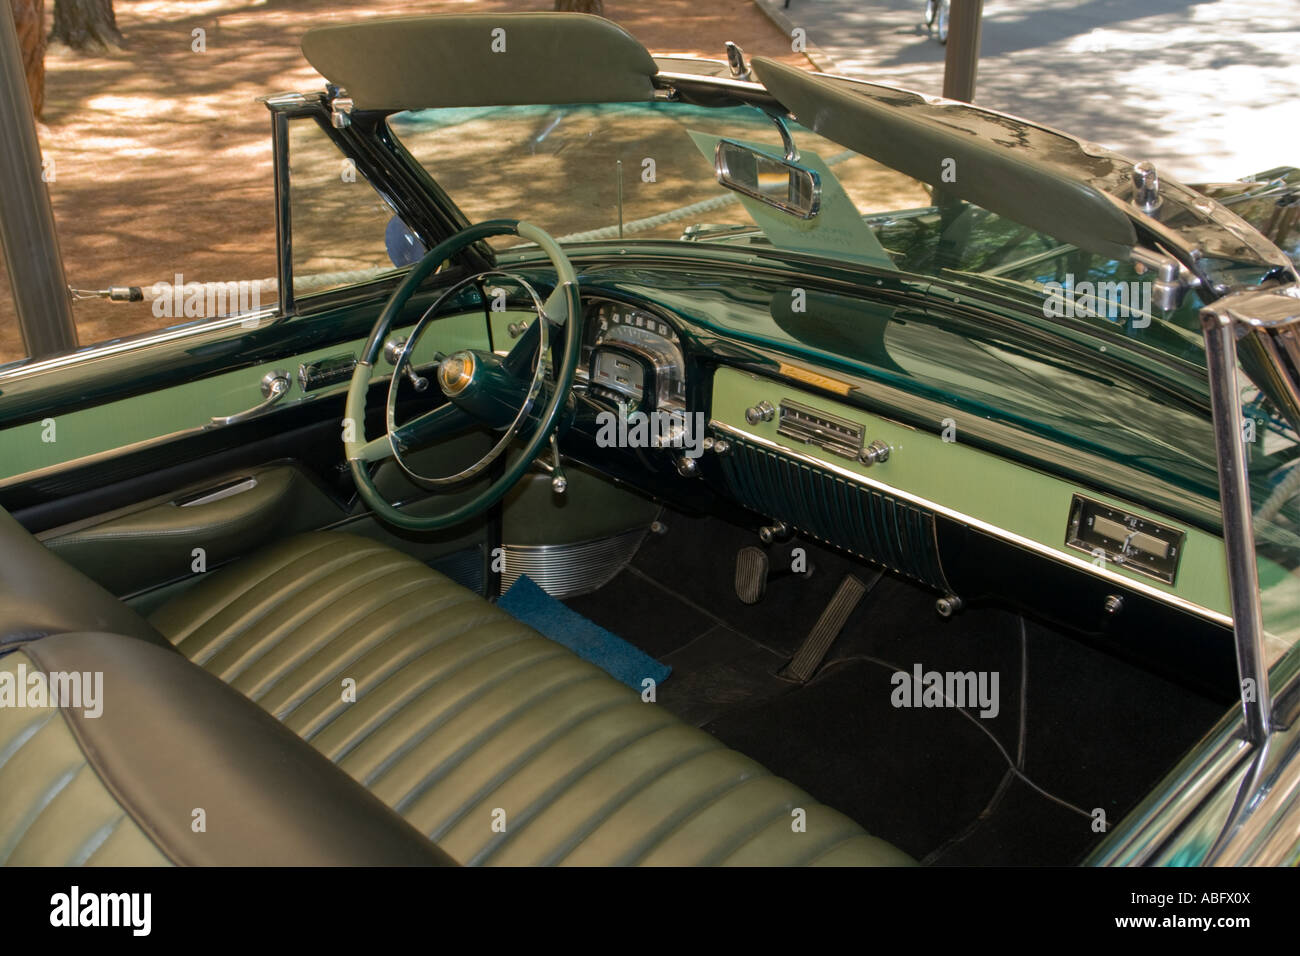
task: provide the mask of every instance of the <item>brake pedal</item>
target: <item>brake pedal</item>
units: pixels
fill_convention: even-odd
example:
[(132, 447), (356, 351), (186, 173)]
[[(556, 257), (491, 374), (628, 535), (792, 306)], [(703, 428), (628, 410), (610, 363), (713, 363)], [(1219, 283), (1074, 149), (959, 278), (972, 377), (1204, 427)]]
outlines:
[(734, 584), (736, 594), (739, 600), (750, 605), (758, 603), (765, 595), (770, 567), (767, 553), (760, 548), (753, 546), (743, 547), (737, 554)]
[(851, 574), (845, 575), (834, 595), (791, 660), (779, 673), (781, 677), (802, 683), (807, 682), (820, 666), (834, 641), (839, 635), (848, 619), (864, 597), (881, 579), (883, 572), (877, 572), (866, 583)]

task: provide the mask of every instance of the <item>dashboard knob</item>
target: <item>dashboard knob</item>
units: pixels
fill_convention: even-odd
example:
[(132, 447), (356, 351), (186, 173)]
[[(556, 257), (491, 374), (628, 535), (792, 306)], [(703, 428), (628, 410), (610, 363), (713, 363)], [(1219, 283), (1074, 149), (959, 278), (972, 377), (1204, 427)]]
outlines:
[(763, 400), (754, 405), (747, 408), (745, 414), (746, 419), (749, 424), (756, 424), (760, 422), (770, 421), (774, 418), (775, 412), (775, 408), (770, 402)]
[(870, 466), (887, 460), (891, 452), (891, 446), (880, 440), (873, 440), (859, 455), (859, 462), (865, 466)]

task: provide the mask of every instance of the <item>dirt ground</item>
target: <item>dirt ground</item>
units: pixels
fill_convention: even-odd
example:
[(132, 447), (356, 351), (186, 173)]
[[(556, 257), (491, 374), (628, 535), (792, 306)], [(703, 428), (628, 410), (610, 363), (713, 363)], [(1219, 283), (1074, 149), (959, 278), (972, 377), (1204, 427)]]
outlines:
[[(127, 45), (104, 55), (83, 56), (55, 46), (46, 54), (47, 88), (41, 147), (53, 178), (49, 185), (69, 283), (78, 288), (154, 284), (182, 271), (187, 282), (271, 277), (275, 272), (273, 202), (268, 112), (254, 98), (276, 91), (319, 88), (324, 81), (301, 57), (298, 40), (310, 26), (374, 16), (551, 9), (548, 0), (448, 0), (415, 4), (393, 0), (346, 8), (328, 0), (196, 0), (117, 0), (114, 8)], [(735, 40), (751, 55), (762, 54), (807, 67), (808, 62), (750, 0), (659, 0), (638, 3), (607, 0), (606, 16), (624, 26), (651, 50), (722, 56), (724, 40)], [(92, 299), (74, 304), (81, 344), (96, 343), (163, 325), (146, 305), (115, 305)], [(0, 288), (0, 364), (22, 356), (18, 333), (6, 290)], [(196, 52), (195, 31), (202, 29), (206, 51)]]

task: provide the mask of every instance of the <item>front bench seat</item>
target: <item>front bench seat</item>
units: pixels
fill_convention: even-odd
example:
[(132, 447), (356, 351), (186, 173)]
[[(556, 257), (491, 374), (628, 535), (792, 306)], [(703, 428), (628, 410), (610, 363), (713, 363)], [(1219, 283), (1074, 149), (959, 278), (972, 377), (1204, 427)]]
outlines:
[[(0, 865), (113, 865), (302, 866), (450, 865), (455, 863), (393, 811), (255, 705), (172, 650), (136, 636), (67, 632), (11, 642), (0, 648), (0, 681), (16, 692), (0, 708)], [(33, 674), (101, 675), (93, 687), (79, 680), (73, 706), (57, 707), (54, 701), (30, 693)]]
[[(766, 769), (674, 716), (451, 580), (389, 547), (351, 535), (323, 532), (299, 536), (219, 571), (149, 619), (184, 655), (253, 700), (376, 795), (458, 862), (466, 864), (908, 864), (910, 858)], [(793, 809), (806, 810), (806, 833), (792, 831)], [(355, 702), (348, 700), (348, 681), (355, 681)]]

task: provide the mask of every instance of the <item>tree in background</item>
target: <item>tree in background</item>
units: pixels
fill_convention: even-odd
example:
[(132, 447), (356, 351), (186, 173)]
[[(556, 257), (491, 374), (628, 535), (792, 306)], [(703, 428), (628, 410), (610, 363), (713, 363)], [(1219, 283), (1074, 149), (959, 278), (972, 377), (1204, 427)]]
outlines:
[(555, 10), (560, 11), (585, 13), (599, 15), (603, 15), (603, 0), (555, 0)]
[(112, 0), (54, 0), (53, 13), (53, 28), (49, 39), (61, 42), (78, 51), (98, 51), (119, 46), (124, 40), (116, 24)]
[(41, 120), (44, 98), (44, 68), (43, 61), (45, 49), (44, 18), (44, 0), (10, 0), (33, 112), (37, 120)]

